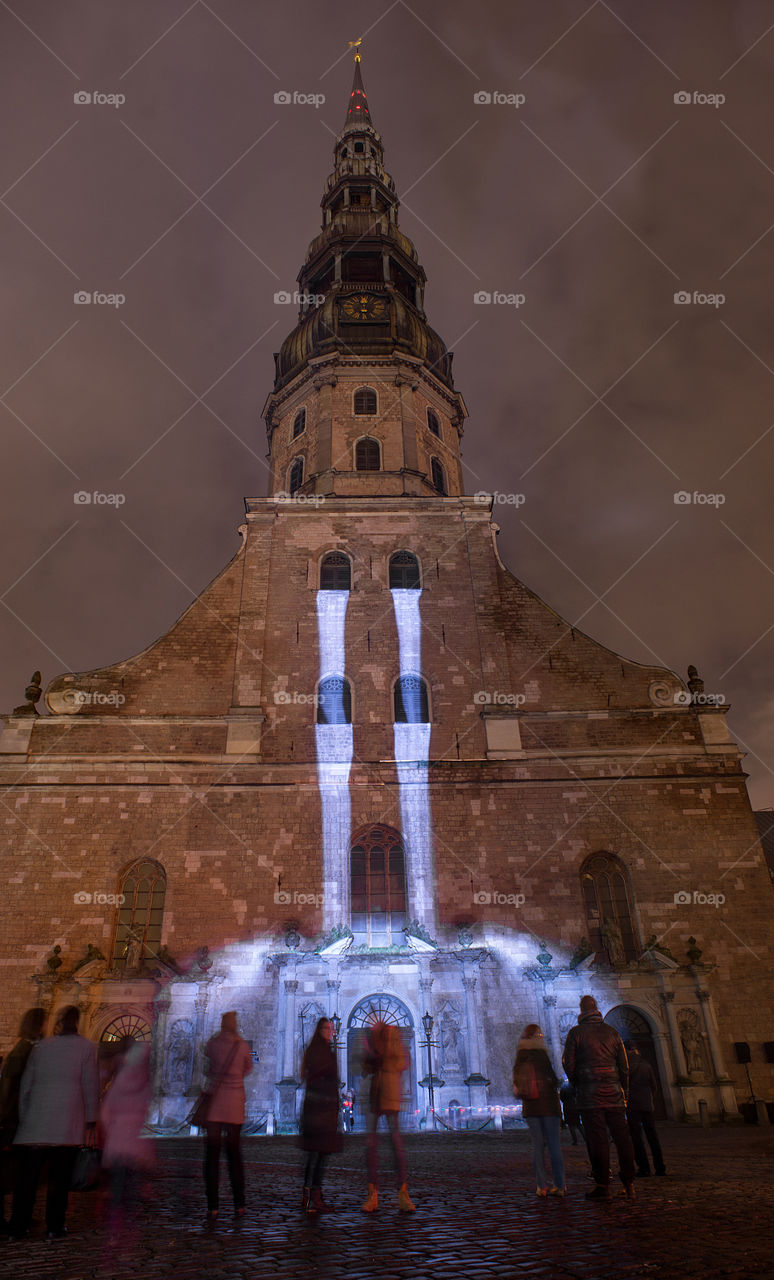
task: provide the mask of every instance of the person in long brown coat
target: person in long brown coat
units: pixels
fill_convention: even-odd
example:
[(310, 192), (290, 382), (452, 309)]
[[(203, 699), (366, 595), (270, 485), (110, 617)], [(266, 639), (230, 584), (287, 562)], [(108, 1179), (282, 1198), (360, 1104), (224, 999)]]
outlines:
[(219, 1175), (221, 1136), (224, 1129), (226, 1133), (226, 1155), (234, 1205), (234, 1217), (242, 1217), (245, 1213), (245, 1193), (244, 1170), (241, 1149), (241, 1129), (245, 1116), (245, 1102), (244, 1077), (253, 1070), (253, 1061), (249, 1046), (237, 1033), (237, 1012), (230, 1011), (222, 1014), (220, 1034), (211, 1037), (204, 1049), (209, 1079), (213, 1092), (205, 1124), (206, 1139), (204, 1169), (209, 1221), (216, 1220), (219, 1210)]
[(299, 1145), (308, 1155), (305, 1163), (302, 1208), (310, 1213), (331, 1211), (332, 1206), (325, 1201), (322, 1194), (322, 1183), (328, 1156), (341, 1150), (342, 1142), (339, 1128), (338, 1066), (333, 1043), (333, 1024), (327, 1017), (319, 1019), (302, 1061), (301, 1078), (306, 1087), (301, 1119)]
[(391, 1138), (398, 1193), (399, 1209), (403, 1212), (413, 1212), (415, 1207), (411, 1201), (407, 1188), (405, 1156), (398, 1122), (402, 1096), (401, 1077), (410, 1064), (399, 1029), (395, 1026), (376, 1021), (371, 1028), (363, 1061), (363, 1074), (370, 1076), (367, 1155), (368, 1197), (362, 1206), (363, 1212), (374, 1212), (378, 1207), (378, 1126), (380, 1117), (384, 1115)]
[[(21, 1021), (17, 1043), (5, 1059), (0, 1077), (0, 1210), (3, 1204), (5, 1194), (13, 1189), (17, 1175), (17, 1159), (12, 1145), (19, 1123), (19, 1095), (22, 1076), (33, 1047), (42, 1038), (46, 1020), (46, 1013), (41, 1007), (35, 1007), (26, 1011)], [(4, 1219), (4, 1214), (0, 1213), (0, 1231), (8, 1232), (8, 1225)]]

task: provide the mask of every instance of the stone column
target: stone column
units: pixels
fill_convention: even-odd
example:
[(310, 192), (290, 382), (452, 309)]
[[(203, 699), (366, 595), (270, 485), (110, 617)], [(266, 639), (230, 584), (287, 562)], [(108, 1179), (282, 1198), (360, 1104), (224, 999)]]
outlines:
[(669, 1036), (669, 1040), (676, 1074), (679, 1079), (687, 1079), (688, 1071), (673, 1005), (675, 993), (671, 991), (662, 991), (661, 995)]
[(285, 1016), (284, 1020), (285, 1032), (283, 1062), (283, 1081), (292, 1081), (295, 1085), (295, 1057), (296, 1047), (295, 1043), (296, 1023), (296, 995), (298, 988), (298, 981), (294, 979), (286, 979), (284, 983), (285, 993)]
[(337, 379), (333, 374), (320, 374), (313, 379), (313, 386), (317, 394), (318, 402), (316, 418), (317, 438), (316, 455), (314, 463), (314, 471), (319, 474), (329, 471), (333, 465), (332, 454), (332, 388), (336, 385)]
[(411, 471), (416, 471), (418, 467), (418, 454), (417, 445), (418, 423), (416, 417), (416, 408), (413, 395), (408, 393), (415, 391), (418, 385), (417, 381), (410, 379), (399, 373), (395, 376), (394, 383), (399, 389), (403, 454), (401, 466)]
[(722, 1113), (738, 1115), (738, 1107), (732, 1082), (726, 1072), (718, 1036), (711, 994), (707, 989), (699, 986), (697, 980), (697, 993), (700, 1004), (715, 1081), (718, 1090), (721, 1109)]
[(464, 1082), (469, 1090), (471, 1108), (483, 1108), (488, 1104), (487, 1091), (489, 1082), (481, 1071), (481, 1062), (477, 1002), (475, 994), (477, 975), (463, 974), (462, 980), (465, 993), (465, 1009), (468, 1049), (468, 1062), (469, 1074)]
[(160, 1123), (163, 1111), (164, 1083), (164, 1067), (167, 1048), (167, 1034), (169, 1014), (171, 1006), (171, 997), (168, 991), (164, 989), (157, 998), (155, 1006), (156, 1012), (156, 1019), (152, 1036), (152, 1071), (154, 1118), (154, 1123)]
[(543, 1004), (545, 1008), (546, 1037), (550, 1050), (549, 1055), (556, 1070), (561, 1076), (561, 1045), (556, 1016), (557, 996), (544, 991), (543, 998)]
[(199, 1092), (202, 1086), (204, 1077), (204, 1062), (203, 1049), (206, 1041), (205, 1030), (208, 999), (208, 985), (204, 982), (199, 984), (197, 994), (194, 1000), (195, 1019), (194, 1024), (194, 1037), (195, 1055), (192, 1073), (191, 1091), (194, 1096)]

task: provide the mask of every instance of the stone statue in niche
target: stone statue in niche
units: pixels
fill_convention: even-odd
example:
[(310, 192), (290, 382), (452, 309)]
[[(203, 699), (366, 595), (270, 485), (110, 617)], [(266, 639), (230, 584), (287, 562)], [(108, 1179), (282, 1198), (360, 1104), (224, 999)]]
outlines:
[(186, 1094), (190, 1082), (192, 1057), (191, 1050), (192, 1026), (187, 1020), (178, 1020), (173, 1026), (169, 1041), (166, 1076), (167, 1092), (171, 1094)]
[(706, 1073), (707, 1068), (705, 1048), (703, 1039), (698, 1023), (698, 1017), (694, 1010), (688, 1009), (682, 1011), (678, 1018), (679, 1032), (687, 1069), (689, 1073)]
[(459, 1052), (460, 1032), (460, 1026), (458, 1020), (448, 1012), (444, 1012), (441, 1021), (441, 1041), (443, 1072), (448, 1073), (458, 1072), (460, 1068)]
[(621, 932), (615, 920), (610, 917), (605, 917), (602, 924), (601, 937), (610, 965), (616, 967), (623, 965), (625, 961), (623, 942)]

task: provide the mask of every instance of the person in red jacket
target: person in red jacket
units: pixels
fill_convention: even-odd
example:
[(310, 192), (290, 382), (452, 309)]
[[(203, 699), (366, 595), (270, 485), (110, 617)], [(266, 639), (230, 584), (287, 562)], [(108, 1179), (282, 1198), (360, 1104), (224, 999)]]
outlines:
[(559, 1082), (549, 1058), (541, 1029), (537, 1024), (528, 1024), (518, 1045), (513, 1074), (515, 1095), (522, 1099), (522, 1115), (531, 1133), (537, 1196), (544, 1197), (548, 1195), (544, 1151), (548, 1147), (554, 1183), (550, 1190), (551, 1195), (561, 1197), (565, 1196), (565, 1179), (560, 1140), (560, 1105), (558, 1089)]
[(626, 1121), (626, 1095), (628, 1087), (628, 1061), (623, 1042), (616, 1029), (604, 1022), (593, 995), (585, 995), (581, 998), (578, 1025), (569, 1030), (562, 1060), (566, 1075), (578, 1092), (581, 1115), (595, 1186), (586, 1196), (590, 1199), (609, 1198), (610, 1165), (609, 1132), (618, 1152), (620, 1178), (627, 1198), (634, 1199), (635, 1159), (631, 1136)]
[(234, 1010), (222, 1014), (220, 1034), (211, 1037), (204, 1049), (212, 1095), (205, 1123), (206, 1140), (204, 1170), (209, 1222), (217, 1220), (219, 1209), (219, 1173), (221, 1136), (224, 1129), (226, 1134), (226, 1154), (234, 1205), (234, 1216), (238, 1218), (245, 1215), (245, 1194), (244, 1171), (241, 1149), (241, 1129), (245, 1116), (245, 1100), (244, 1077), (253, 1070), (252, 1056), (247, 1042), (239, 1036), (237, 1029), (237, 1015)]
[(301, 1078), (306, 1087), (301, 1119), (299, 1145), (308, 1155), (305, 1165), (302, 1199), (302, 1208), (309, 1213), (327, 1212), (333, 1207), (323, 1199), (322, 1188), (323, 1177), (328, 1156), (341, 1150), (342, 1142), (339, 1127), (338, 1067), (335, 1050), (333, 1046), (334, 1030), (330, 1019), (323, 1017), (318, 1020), (314, 1033), (304, 1054), (301, 1067)]

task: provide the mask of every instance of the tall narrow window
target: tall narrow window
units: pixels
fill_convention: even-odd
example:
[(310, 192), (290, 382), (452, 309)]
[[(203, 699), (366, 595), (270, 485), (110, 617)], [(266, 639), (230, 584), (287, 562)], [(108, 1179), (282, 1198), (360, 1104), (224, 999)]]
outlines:
[(427, 421), (428, 427), (432, 434), (440, 438), (441, 432), (440, 423), (438, 417), (432, 409), (428, 408), (427, 413)]
[(341, 552), (331, 552), (324, 557), (320, 568), (320, 590), (351, 590), (351, 566), (349, 558)]
[(338, 676), (331, 676), (322, 680), (318, 686), (317, 717), (317, 724), (352, 724), (351, 699), (351, 688), (349, 682), (346, 678)]
[(404, 550), (391, 555), (389, 566), (389, 589), (420, 589), (421, 584), (418, 561), (414, 555)]
[(374, 826), (355, 842), (351, 851), (351, 927), (356, 943), (373, 948), (404, 944), (403, 928), (406, 922), (405, 862), (402, 842), (398, 834), (386, 827)]
[(122, 903), (119, 907), (113, 955), (114, 968), (140, 968), (154, 960), (160, 948), (166, 881), (165, 873), (160, 864), (152, 860), (143, 860), (130, 867), (125, 874), (121, 885)]
[(355, 415), (373, 415), (377, 413), (377, 398), (375, 390), (365, 387), (357, 390), (354, 397), (354, 411)]
[(631, 898), (626, 871), (622, 863), (612, 854), (601, 852), (591, 856), (581, 867), (581, 883), (587, 919), (589, 940), (598, 959), (615, 967), (636, 959), (640, 953), (631, 907)]
[(357, 471), (380, 471), (380, 445), (376, 439), (366, 437), (357, 441), (355, 455), (356, 467)]
[(432, 483), (437, 492), (443, 496), (447, 496), (447, 491), (446, 480), (443, 466), (437, 458), (433, 458), (431, 464)]
[(395, 684), (394, 697), (394, 719), (396, 723), (429, 723), (429, 704), (427, 686), (423, 678), (419, 675), (409, 674), (401, 677)]
[(294, 439), (304, 432), (306, 425), (306, 408), (300, 408), (296, 413), (293, 424), (292, 438)]
[(299, 456), (294, 459), (290, 469), (288, 487), (290, 494), (293, 494), (300, 489), (303, 482), (303, 458)]

